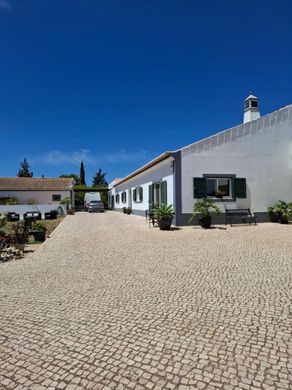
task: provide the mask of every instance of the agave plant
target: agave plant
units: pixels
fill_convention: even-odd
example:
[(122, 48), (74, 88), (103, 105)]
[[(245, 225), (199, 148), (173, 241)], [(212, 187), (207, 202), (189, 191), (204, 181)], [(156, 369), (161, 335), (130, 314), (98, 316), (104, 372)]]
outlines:
[(158, 219), (165, 218), (169, 218), (171, 219), (174, 214), (173, 205), (161, 204), (155, 209), (155, 213)]
[(212, 220), (211, 217), (213, 215), (218, 215), (222, 214), (220, 208), (216, 205), (212, 199), (204, 199), (194, 204), (192, 214), (189, 220), (191, 222), (194, 218), (198, 217), (199, 219), (199, 223), (202, 227), (207, 229), (210, 228)]
[(158, 223), (160, 230), (170, 230), (170, 229), (172, 222), (172, 218), (174, 214), (174, 210), (172, 205), (162, 204), (160, 204), (155, 210), (155, 214), (157, 218)]

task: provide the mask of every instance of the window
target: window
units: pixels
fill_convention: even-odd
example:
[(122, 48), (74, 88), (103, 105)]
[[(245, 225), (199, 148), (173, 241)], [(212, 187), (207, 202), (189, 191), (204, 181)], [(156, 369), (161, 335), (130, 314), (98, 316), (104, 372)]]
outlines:
[(123, 193), (122, 191), (121, 200), (122, 198), (122, 203), (126, 203), (127, 201), (127, 195), (125, 191)]
[(150, 207), (157, 206), (161, 204), (167, 204), (167, 181), (163, 181), (159, 183), (155, 183), (149, 186), (149, 199), (148, 199)]
[(206, 192), (207, 196), (220, 198), (225, 197), (230, 197), (231, 195), (231, 178), (206, 178)]
[(56, 201), (61, 201), (61, 195), (59, 194), (53, 194), (52, 197), (52, 201), (58, 202)]
[(247, 198), (247, 183), (245, 178), (238, 178), (232, 174), (228, 177), (228, 175), (220, 177), (216, 177), (216, 174), (212, 175), (204, 174), (203, 177), (193, 177), (193, 195), (194, 199), (205, 199), (206, 197), (223, 198), (227, 199), (234, 198), (232, 199), (241, 198)]
[(251, 101), (251, 107), (256, 108), (258, 107), (258, 102), (256, 101)]
[(116, 203), (120, 203), (120, 197), (118, 193), (117, 195), (116, 193), (115, 198)]
[(143, 200), (143, 189), (142, 187), (138, 187), (133, 190), (133, 201), (137, 203), (142, 202)]

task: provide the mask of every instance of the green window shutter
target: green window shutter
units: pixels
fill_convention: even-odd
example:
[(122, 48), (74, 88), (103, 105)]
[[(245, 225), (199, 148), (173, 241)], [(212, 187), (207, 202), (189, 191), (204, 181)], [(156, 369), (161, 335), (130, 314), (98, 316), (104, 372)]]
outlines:
[(206, 179), (201, 177), (197, 177), (193, 179), (193, 184), (194, 198), (197, 199), (205, 198), (206, 196)]
[(142, 203), (143, 199), (143, 188), (141, 187), (139, 187), (139, 199)]
[(160, 183), (161, 199), (161, 204), (167, 204), (167, 183), (168, 182), (164, 181)]
[(245, 198), (247, 197), (246, 184), (246, 179), (244, 178), (235, 178), (233, 184), (234, 193), (233, 194), (234, 198)]
[(148, 202), (150, 207), (154, 206), (153, 205), (153, 197), (154, 193), (153, 195), (154, 188), (152, 183), (150, 186), (149, 184), (149, 195)]
[(137, 196), (137, 191), (136, 187), (133, 191), (133, 201), (136, 202)]

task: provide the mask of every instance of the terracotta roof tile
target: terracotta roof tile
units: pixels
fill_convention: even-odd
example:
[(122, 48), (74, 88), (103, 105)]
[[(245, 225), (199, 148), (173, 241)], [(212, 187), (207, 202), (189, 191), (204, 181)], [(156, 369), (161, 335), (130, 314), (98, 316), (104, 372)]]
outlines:
[(7, 190), (21, 190), (25, 191), (34, 190), (41, 190), (39, 191), (48, 190), (70, 190), (73, 185), (73, 178), (30, 178), (22, 177), (8, 178), (2, 177), (0, 180), (0, 191)]

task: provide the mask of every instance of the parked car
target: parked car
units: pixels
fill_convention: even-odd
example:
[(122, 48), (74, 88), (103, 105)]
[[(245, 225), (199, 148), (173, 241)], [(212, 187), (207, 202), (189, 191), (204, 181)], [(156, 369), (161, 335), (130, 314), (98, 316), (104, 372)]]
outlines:
[(101, 201), (101, 197), (99, 192), (86, 192), (84, 198), (84, 204), (85, 210), (87, 210), (90, 202), (95, 201)]
[(98, 200), (90, 201), (87, 207), (89, 213), (92, 212), (104, 212), (104, 205), (102, 201)]

